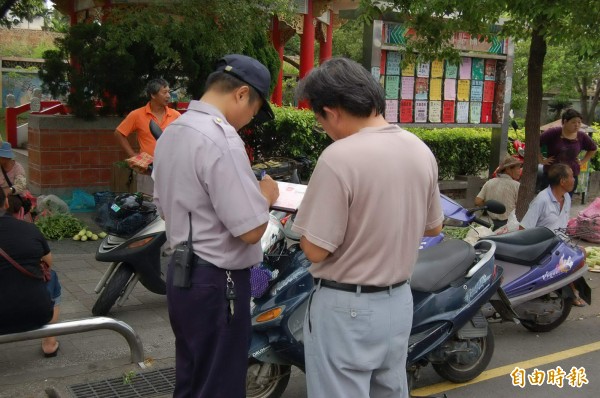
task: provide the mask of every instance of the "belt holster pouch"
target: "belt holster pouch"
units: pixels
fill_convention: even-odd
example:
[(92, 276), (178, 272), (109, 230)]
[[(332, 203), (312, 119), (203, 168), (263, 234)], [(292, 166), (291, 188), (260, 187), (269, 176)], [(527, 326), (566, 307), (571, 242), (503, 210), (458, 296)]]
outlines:
[(174, 287), (187, 288), (191, 287), (191, 271), (194, 264), (194, 253), (192, 243), (192, 234), (191, 213), (189, 213), (190, 230), (187, 242), (183, 242), (176, 246), (173, 255), (173, 263), (172, 284)]

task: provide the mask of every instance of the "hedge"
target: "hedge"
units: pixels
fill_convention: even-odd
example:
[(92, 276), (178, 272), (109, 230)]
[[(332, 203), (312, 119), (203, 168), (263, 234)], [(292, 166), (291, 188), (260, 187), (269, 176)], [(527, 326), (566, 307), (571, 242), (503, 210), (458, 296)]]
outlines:
[[(258, 127), (247, 129), (242, 136), (247, 145), (252, 149), (255, 160), (261, 160), (273, 157), (308, 157), (314, 166), (318, 157), (331, 141), (327, 135), (320, 132), (313, 113), (307, 110), (300, 110), (293, 107), (285, 107), (272, 106), (275, 114), (275, 120)], [(462, 127), (433, 129), (410, 127), (406, 128), (423, 140), (430, 148), (438, 161), (439, 175), (440, 179), (453, 179), (457, 175), (475, 175), (487, 171), (489, 166), (491, 139), (491, 128), (466, 128)], [(511, 131), (510, 135), (514, 138), (525, 139), (522, 131), (516, 135)], [(509, 142), (509, 153), (514, 152)]]

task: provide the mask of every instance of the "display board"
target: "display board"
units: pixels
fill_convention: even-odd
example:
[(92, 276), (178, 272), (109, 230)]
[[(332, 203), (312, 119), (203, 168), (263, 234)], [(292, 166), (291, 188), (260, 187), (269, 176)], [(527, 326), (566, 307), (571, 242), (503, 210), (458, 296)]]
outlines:
[(374, 24), (374, 29), (381, 29), (381, 33), (382, 43), (380, 52), (379, 65), (372, 67), (371, 71), (384, 87), (386, 99), (386, 120), (393, 123), (474, 124), (490, 125), (502, 123), (506, 56), (509, 40), (497, 38), (488, 41), (473, 37), (466, 33), (456, 33), (451, 44), (461, 52), (460, 62), (455, 64), (442, 60), (412, 64), (404, 61), (402, 51), (403, 45), (413, 32), (404, 28), (401, 24), (382, 21), (382, 24)]

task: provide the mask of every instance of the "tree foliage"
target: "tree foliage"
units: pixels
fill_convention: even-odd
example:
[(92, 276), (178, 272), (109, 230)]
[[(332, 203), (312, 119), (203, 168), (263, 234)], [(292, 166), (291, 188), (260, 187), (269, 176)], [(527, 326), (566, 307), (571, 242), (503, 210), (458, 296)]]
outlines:
[(34, 18), (46, 15), (48, 11), (44, 0), (4, 0), (0, 6), (0, 27), (10, 28), (25, 21), (32, 22)]
[(239, 2), (235, 0), (207, 0), (200, 2), (192, 0), (181, 0), (175, 10), (170, 3), (153, 3), (149, 5), (114, 8), (103, 20), (72, 26), (66, 36), (58, 41), (58, 50), (45, 53), (46, 64), (39, 73), (46, 87), (53, 95), (68, 94), (68, 103), (75, 115), (86, 118), (94, 117), (94, 107), (100, 99), (103, 105), (102, 112), (123, 114), (142, 104), (145, 100), (142, 94), (145, 85), (151, 78), (162, 77), (166, 79), (174, 89), (184, 88), (189, 97), (196, 98), (202, 94), (205, 79), (212, 70), (217, 59), (228, 53), (243, 53), (254, 56), (266, 64), (274, 78), (278, 74), (279, 64), (276, 52), (268, 43), (267, 33), (270, 20), (270, 10), (285, 12), (287, 3), (281, 0), (263, 0), (252, 2)]

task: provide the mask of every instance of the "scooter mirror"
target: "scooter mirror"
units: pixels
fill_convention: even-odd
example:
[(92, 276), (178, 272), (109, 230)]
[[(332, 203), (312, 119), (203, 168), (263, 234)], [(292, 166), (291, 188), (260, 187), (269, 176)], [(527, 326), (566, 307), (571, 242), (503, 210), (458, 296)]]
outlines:
[(485, 202), (485, 204), (486, 210), (491, 213), (500, 214), (504, 213), (506, 210), (505, 205), (498, 201), (494, 200), (489, 200)]
[(156, 140), (158, 140), (160, 137), (162, 133), (162, 129), (160, 127), (154, 120), (150, 120), (149, 124), (149, 128), (151, 133)]

